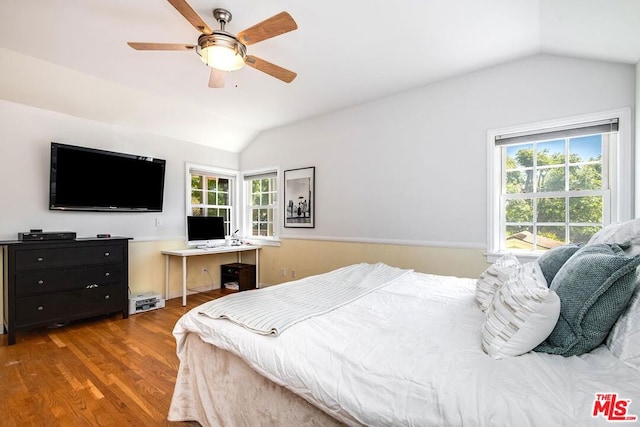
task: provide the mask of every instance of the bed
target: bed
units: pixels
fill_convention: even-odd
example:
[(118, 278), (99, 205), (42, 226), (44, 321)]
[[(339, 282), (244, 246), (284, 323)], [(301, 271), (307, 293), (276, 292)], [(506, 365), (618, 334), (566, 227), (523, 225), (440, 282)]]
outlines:
[[(568, 338), (552, 341), (563, 321), (571, 327), (571, 304), (560, 304), (563, 290), (545, 281), (546, 272), (561, 277), (576, 258), (592, 266), (594, 257), (607, 258), (613, 245), (593, 243), (587, 250), (564, 247), (539, 262), (519, 265), (508, 257), (488, 268), (480, 278), (462, 278), (425, 274), (380, 264), (358, 264), (286, 284), (232, 295), (196, 307), (180, 319), (174, 328), (180, 365), (168, 419), (174, 421), (197, 421), (203, 425), (338, 425), (407, 426), (455, 425), (488, 426), (609, 425), (611, 421), (635, 421), (640, 413), (640, 365), (639, 360), (640, 300), (635, 271), (640, 259), (617, 248), (611, 256), (626, 258), (624, 269), (616, 265), (605, 280), (597, 277), (589, 295), (602, 294), (625, 287), (624, 304), (616, 293), (617, 308), (600, 344), (578, 355), (558, 351), (558, 343), (565, 346)], [(523, 302), (529, 314), (523, 315), (508, 305)], [(516, 319), (504, 320), (506, 310), (516, 314)], [(530, 282), (544, 280), (544, 288)], [(583, 320), (590, 315), (579, 309)], [(604, 322), (598, 312), (598, 328)], [(288, 315), (306, 305), (299, 314)], [(241, 306), (240, 313), (228, 306)]]

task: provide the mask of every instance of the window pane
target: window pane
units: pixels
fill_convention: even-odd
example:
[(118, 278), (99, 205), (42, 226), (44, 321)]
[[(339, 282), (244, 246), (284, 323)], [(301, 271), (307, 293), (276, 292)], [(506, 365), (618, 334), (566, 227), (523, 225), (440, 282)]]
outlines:
[(198, 190), (192, 190), (192, 204), (203, 204), (203, 196), (202, 191)]
[(537, 166), (565, 164), (565, 139), (543, 142), (537, 144)]
[(593, 135), (575, 138), (570, 139), (570, 162), (574, 163), (601, 160), (602, 156), (602, 135)]
[(260, 195), (258, 194), (254, 194), (251, 199), (252, 201), (252, 205), (255, 206), (261, 205), (260, 204)]
[(203, 214), (203, 209), (201, 208), (193, 208), (192, 211), (192, 216), (202, 216)]
[(264, 192), (268, 192), (269, 190), (269, 179), (262, 179), (261, 181), (260, 179), (261, 187), (261, 191)]
[(587, 243), (590, 238), (598, 231), (602, 228), (601, 227), (593, 226), (571, 226), (569, 229), (570, 235), (569, 241), (576, 244), (581, 243)]
[(265, 206), (270, 204), (269, 195), (270, 194), (262, 194), (261, 199), (261, 205)]
[(221, 178), (219, 179), (218, 180), (218, 187), (219, 191), (228, 192), (229, 190), (229, 181), (230, 180)]
[(569, 202), (569, 221), (573, 223), (592, 223), (601, 224), (603, 220), (603, 198), (600, 196), (589, 196), (585, 197), (570, 197)]
[(537, 170), (536, 176), (537, 182), (537, 192), (565, 191), (565, 166), (558, 167), (546, 168)]
[(522, 249), (531, 250), (533, 247), (533, 235), (532, 230), (534, 229), (530, 226), (506, 226), (506, 236), (505, 247), (508, 249)]
[(217, 198), (217, 204), (220, 205), (228, 205), (229, 203), (228, 194), (226, 193), (218, 193)]
[(533, 222), (533, 199), (520, 199), (516, 200), (506, 200), (506, 221), (512, 223), (520, 223), (524, 222), (529, 223)]
[(540, 198), (537, 203), (537, 222), (560, 222), (564, 223), (566, 220), (565, 198)]
[(533, 166), (533, 144), (520, 144), (516, 145), (506, 146), (507, 170), (516, 168), (531, 167)]
[(553, 248), (565, 244), (565, 235), (566, 227), (562, 226), (539, 226), (537, 229), (537, 249), (542, 250), (552, 249)]
[(506, 194), (517, 194), (531, 192), (532, 190), (532, 183), (530, 177), (533, 171), (511, 171), (506, 173)]
[(597, 164), (591, 164), (575, 166), (570, 166), (570, 190), (574, 191), (581, 190), (597, 190), (602, 188), (602, 169), (601, 162)]
[(192, 175), (191, 178), (191, 187), (194, 188), (201, 188), (202, 186), (202, 181), (203, 177), (199, 175)]

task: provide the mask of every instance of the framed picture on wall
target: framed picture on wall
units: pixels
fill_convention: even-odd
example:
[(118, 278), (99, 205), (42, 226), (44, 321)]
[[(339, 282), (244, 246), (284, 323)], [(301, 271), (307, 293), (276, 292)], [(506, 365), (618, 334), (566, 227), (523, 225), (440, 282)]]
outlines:
[(284, 200), (285, 206), (284, 227), (307, 228), (315, 228), (315, 222), (314, 210), (315, 206), (315, 167), (302, 168), (289, 170), (284, 170)]

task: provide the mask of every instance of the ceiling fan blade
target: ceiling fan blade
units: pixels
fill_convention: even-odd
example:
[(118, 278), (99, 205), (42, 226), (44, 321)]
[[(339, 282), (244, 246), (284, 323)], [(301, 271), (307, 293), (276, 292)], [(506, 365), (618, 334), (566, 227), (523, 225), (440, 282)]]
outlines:
[(237, 34), (237, 38), (245, 45), (251, 45), (265, 40), (297, 29), (298, 27), (294, 19), (286, 12), (281, 12)]
[(181, 15), (199, 31), (204, 34), (212, 34), (213, 31), (206, 23), (193, 9), (185, 0), (167, 0)]
[(182, 44), (164, 43), (156, 43), (134, 42), (128, 42), (127, 44), (131, 47), (136, 50), (149, 50), (172, 51), (178, 51), (191, 50), (195, 49), (195, 45)]
[(211, 70), (208, 87), (213, 88), (223, 88), (225, 83), (226, 76), (226, 72), (212, 68)]
[(269, 75), (287, 83), (289, 83), (295, 79), (297, 75), (296, 73), (251, 55), (248, 55), (245, 59), (245, 63), (250, 66)]

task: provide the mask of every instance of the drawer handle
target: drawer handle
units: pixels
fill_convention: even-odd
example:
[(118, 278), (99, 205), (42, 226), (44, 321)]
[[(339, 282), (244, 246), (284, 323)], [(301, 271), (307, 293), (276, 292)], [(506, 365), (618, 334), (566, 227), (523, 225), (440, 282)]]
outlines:
[(43, 262), (44, 260), (44, 258), (42, 257), (38, 257), (37, 260), (37, 262)]
[(109, 295), (105, 295), (105, 299), (109, 299), (111, 297)]
[(109, 252), (105, 252), (104, 255), (106, 257), (110, 256), (110, 253)]
[(108, 272), (107, 271), (104, 275), (106, 276), (104, 277), (110, 277), (110, 273)]
[(87, 289), (97, 288), (100, 285), (94, 284), (89, 284), (91, 285), (87, 285), (86, 288)]
[(38, 306), (37, 309), (39, 311), (43, 311), (44, 309), (44, 307), (42, 306)]
[(40, 285), (44, 284), (44, 281), (42, 280), (38, 280), (37, 284), (38, 283)]

